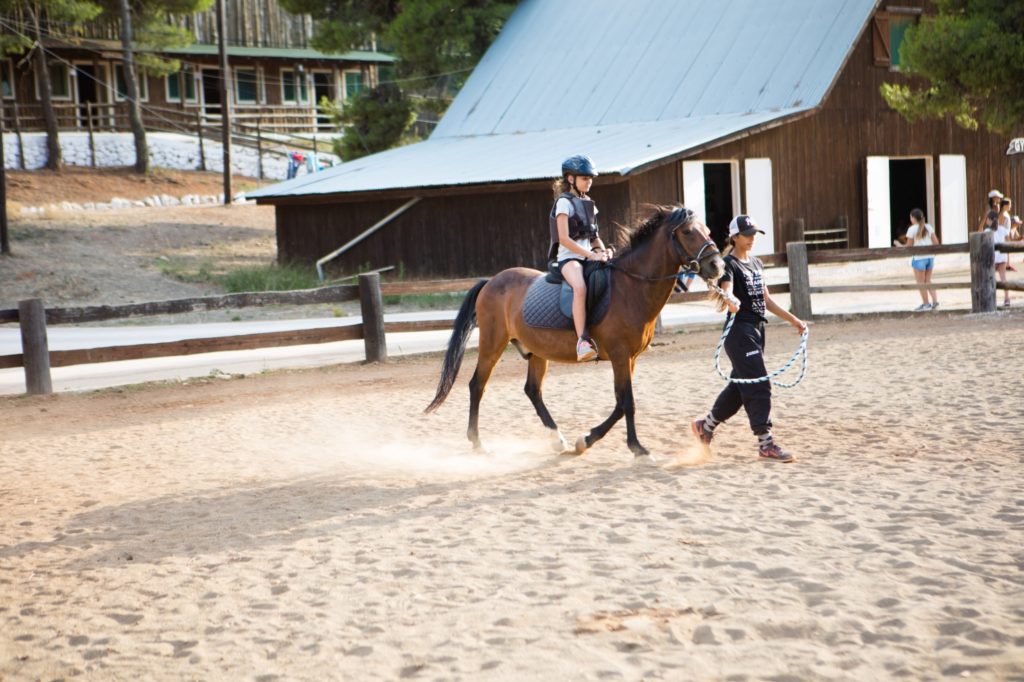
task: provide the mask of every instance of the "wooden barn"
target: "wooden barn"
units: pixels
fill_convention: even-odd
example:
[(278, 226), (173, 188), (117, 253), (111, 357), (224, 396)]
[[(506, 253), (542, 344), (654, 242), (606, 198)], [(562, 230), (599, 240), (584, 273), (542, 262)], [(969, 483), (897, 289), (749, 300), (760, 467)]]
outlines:
[(546, 252), (552, 180), (566, 155), (590, 154), (601, 174), (592, 191), (606, 238), (644, 215), (644, 204), (683, 202), (704, 218), (720, 241), (733, 214), (753, 214), (769, 234), (760, 244), (761, 252), (782, 251), (791, 240), (815, 241), (818, 247), (883, 247), (905, 231), (911, 209), (921, 207), (947, 243), (964, 242), (983, 212), (986, 193), (994, 186), (1011, 196), (1024, 196), (1024, 173), (1005, 156), (1009, 138), (964, 130), (948, 119), (909, 124), (883, 102), (878, 86), (907, 79), (899, 71), (899, 44), (906, 28), (931, 9), (926, 0), (902, 0), (898, 7), (874, 0), (736, 0), (726, 3), (703, 0), (571, 0), (559, 3), (524, 0), (428, 139), (251, 193), (260, 203), (275, 205), (279, 260), (312, 263), (334, 253), (328, 267), (351, 272), (361, 267), (400, 266), (413, 277), (486, 275), (513, 265), (541, 266)]

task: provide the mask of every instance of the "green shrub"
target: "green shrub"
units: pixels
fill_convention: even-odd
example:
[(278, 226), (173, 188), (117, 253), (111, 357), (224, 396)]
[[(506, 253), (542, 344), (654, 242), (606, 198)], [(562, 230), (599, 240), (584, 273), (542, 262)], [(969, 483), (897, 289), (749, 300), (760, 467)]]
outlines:
[(238, 268), (227, 273), (221, 277), (221, 284), (228, 293), (275, 291), (283, 291), (316, 288), (320, 283), (314, 270), (306, 266), (286, 265), (269, 265)]

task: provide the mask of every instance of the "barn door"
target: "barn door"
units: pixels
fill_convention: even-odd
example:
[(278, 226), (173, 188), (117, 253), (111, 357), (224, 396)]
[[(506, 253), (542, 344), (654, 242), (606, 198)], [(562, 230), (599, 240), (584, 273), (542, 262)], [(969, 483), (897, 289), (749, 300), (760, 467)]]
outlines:
[(775, 252), (775, 241), (773, 215), (773, 202), (772, 169), (771, 160), (767, 158), (746, 159), (744, 163), (745, 179), (746, 213), (753, 217), (765, 234), (756, 239), (752, 251), (754, 255), (769, 254)]
[(966, 160), (964, 155), (939, 155), (940, 208), (940, 225), (942, 241), (948, 244), (967, 242), (969, 230), (967, 208), (966, 171)]
[(892, 246), (891, 230), (890, 197), (889, 158), (881, 156), (868, 156), (866, 160), (866, 167), (868, 248), (883, 248)]
[(693, 211), (700, 222), (706, 222), (705, 189), (703, 161), (683, 161), (682, 165), (683, 177), (683, 201), (685, 206)]

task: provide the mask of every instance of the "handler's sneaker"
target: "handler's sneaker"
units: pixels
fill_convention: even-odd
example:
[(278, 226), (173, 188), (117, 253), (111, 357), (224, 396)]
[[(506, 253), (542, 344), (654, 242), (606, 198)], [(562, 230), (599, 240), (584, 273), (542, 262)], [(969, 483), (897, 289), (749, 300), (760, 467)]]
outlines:
[(713, 431), (706, 428), (706, 423), (704, 419), (691, 420), (691, 432), (700, 442), (705, 447), (710, 446), (714, 435)]
[(795, 457), (789, 453), (782, 450), (776, 443), (772, 442), (767, 445), (759, 447), (759, 457), (783, 463), (790, 463), (795, 461)]
[(593, 344), (586, 339), (580, 338), (577, 343), (576, 349), (578, 362), (582, 362), (594, 359), (597, 355), (597, 351)]

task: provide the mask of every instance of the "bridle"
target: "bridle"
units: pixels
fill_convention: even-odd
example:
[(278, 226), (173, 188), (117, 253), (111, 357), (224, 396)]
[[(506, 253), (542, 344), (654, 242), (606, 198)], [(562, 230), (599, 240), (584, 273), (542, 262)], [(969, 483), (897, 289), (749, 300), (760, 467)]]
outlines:
[(684, 225), (678, 225), (672, 230), (671, 237), (672, 243), (680, 262), (680, 266), (683, 272), (689, 274), (698, 274), (700, 269), (700, 263), (706, 250), (710, 248), (718, 250), (712, 239), (708, 238), (703, 243), (695, 256), (687, 261), (688, 256), (683, 249), (675, 235), (676, 231), (680, 229)]
[[(710, 238), (706, 239), (695, 256), (691, 257), (685, 251), (676, 236), (677, 231), (692, 222), (692, 217), (689, 221), (684, 221), (674, 227), (669, 236), (679, 261), (679, 268), (674, 274), (663, 277), (652, 278), (631, 272), (620, 267), (612, 260), (608, 261), (608, 266), (636, 279), (644, 281), (653, 282), (676, 279), (682, 274), (695, 275), (699, 274), (701, 261), (705, 256), (705, 252), (710, 248), (717, 254), (717, 247)], [(676, 217), (679, 212), (686, 209), (676, 207), (669, 219)]]

